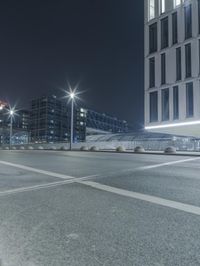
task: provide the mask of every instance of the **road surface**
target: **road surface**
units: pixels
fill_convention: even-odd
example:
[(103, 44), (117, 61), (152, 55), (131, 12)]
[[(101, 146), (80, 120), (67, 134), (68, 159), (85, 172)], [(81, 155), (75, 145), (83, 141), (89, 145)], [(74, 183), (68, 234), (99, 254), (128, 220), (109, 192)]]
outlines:
[(193, 266), (200, 266), (200, 157), (155, 155), (119, 154), (115, 153), (36, 151), (0, 151), (0, 266), (7, 266), (111, 266)]

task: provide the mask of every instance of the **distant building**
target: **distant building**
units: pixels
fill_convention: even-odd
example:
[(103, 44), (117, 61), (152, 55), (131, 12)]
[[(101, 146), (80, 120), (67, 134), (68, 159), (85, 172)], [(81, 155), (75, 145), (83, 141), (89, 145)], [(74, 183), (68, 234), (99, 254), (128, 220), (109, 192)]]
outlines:
[(126, 121), (117, 119), (117, 118), (104, 113), (97, 112), (93, 110), (89, 109), (86, 109), (86, 124), (87, 132), (88, 134), (105, 133), (124, 133), (128, 132), (129, 129), (128, 124)]
[[(18, 110), (20, 111), (16, 111), (16, 113), (13, 119), (13, 128), (12, 143), (15, 144), (23, 144), (28, 143), (29, 137), (29, 120), (30, 116), (29, 111), (25, 110)], [(8, 103), (1, 101), (0, 102), (0, 144), (9, 144), (10, 140), (10, 122), (9, 111), (9, 107)]]
[(7, 103), (2, 101), (0, 101), (0, 128), (2, 128), (8, 126), (8, 111), (9, 107)]
[[(52, 142), (68, 142), (70, 139), (71, 109), (67, 102), (59, 99), (55, 96), (50, 96), (41, 97), (32, 101), (31, 105), (30, 120), (30, 126), (31, 142), (46, 142), (48, 143)], [(82, 107), (75, 106), (74, 113), (74, 142), (81, 142), (86, 140), (86, 134), (113, 133), (120, 133), (128, 131), (128, 125), (126, 121), (119, 120), (116, 118), (103, 113), (99, 113)]]
[(30, 123), (30, 111), (28, 110), (21, 110), (17, 111), (17, 112), (13, 122), (13, 127), (16, 128), (29, 131)]
[(200, 56), (200, 0), (144, 0), (145, 8), (145, 128), (150, 131), (155, 132), (159, 132), (182, 135), (200, 136)]
[[(69, 141), (70, 137), (70, 127), (71, 111), (66, 102), (59, 99), (54, 95), (52, 96), (46, 96), (36, 99), (32, 100), (31, 107), (30, 125), (31, 137), (31, 142), (49, 142), (47, 143), (54, 142)], [(74, 116), (74, 141), (85, 141), (85, 126), (84, 122), (85, 118), (81, 117), (80, 110), (76, 109)]]

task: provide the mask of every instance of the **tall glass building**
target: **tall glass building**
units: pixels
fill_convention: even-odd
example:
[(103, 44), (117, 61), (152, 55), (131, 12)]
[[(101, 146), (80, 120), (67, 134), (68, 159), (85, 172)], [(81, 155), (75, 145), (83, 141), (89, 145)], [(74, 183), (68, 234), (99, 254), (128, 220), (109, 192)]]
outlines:
[(150, 131), (168, 133), (182, 135), (187, 135), (200, 137), (200, 0), (145, 0), (145, 80), (145, 128)]

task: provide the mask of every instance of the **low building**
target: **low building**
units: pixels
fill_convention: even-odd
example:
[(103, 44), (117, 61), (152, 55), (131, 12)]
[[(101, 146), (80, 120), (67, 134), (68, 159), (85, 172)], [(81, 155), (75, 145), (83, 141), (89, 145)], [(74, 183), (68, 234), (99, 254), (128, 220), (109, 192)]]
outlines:
[(103, 113), (97, 112), (93, 110), (89, 109), (85, 109), (86, 115), (86, 124), (87, 134), (91, 134), (108, 133), (124, 133), (128, 132), (129, 129), (128, 124), (126, 121), (117, 119), (116, 117)]

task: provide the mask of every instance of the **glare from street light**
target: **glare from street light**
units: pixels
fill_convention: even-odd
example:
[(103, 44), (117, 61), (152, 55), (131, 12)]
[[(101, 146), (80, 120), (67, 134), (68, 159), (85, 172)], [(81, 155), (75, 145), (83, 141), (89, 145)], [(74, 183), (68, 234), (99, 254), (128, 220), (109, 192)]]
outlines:
[(72, 91), (70, 94), (70, 98), (73, 100), (74, 99), (76, 95), (75, 96), (75, 92)]
[(13, 116), (15, 112), (14, 112), (13, 108), (12, 110), (11, 108), (9, 112), (10, 116)]
[(10, 115), (13, 115), (14, 113), (14, 111), (12, 110), (10, 110)]

